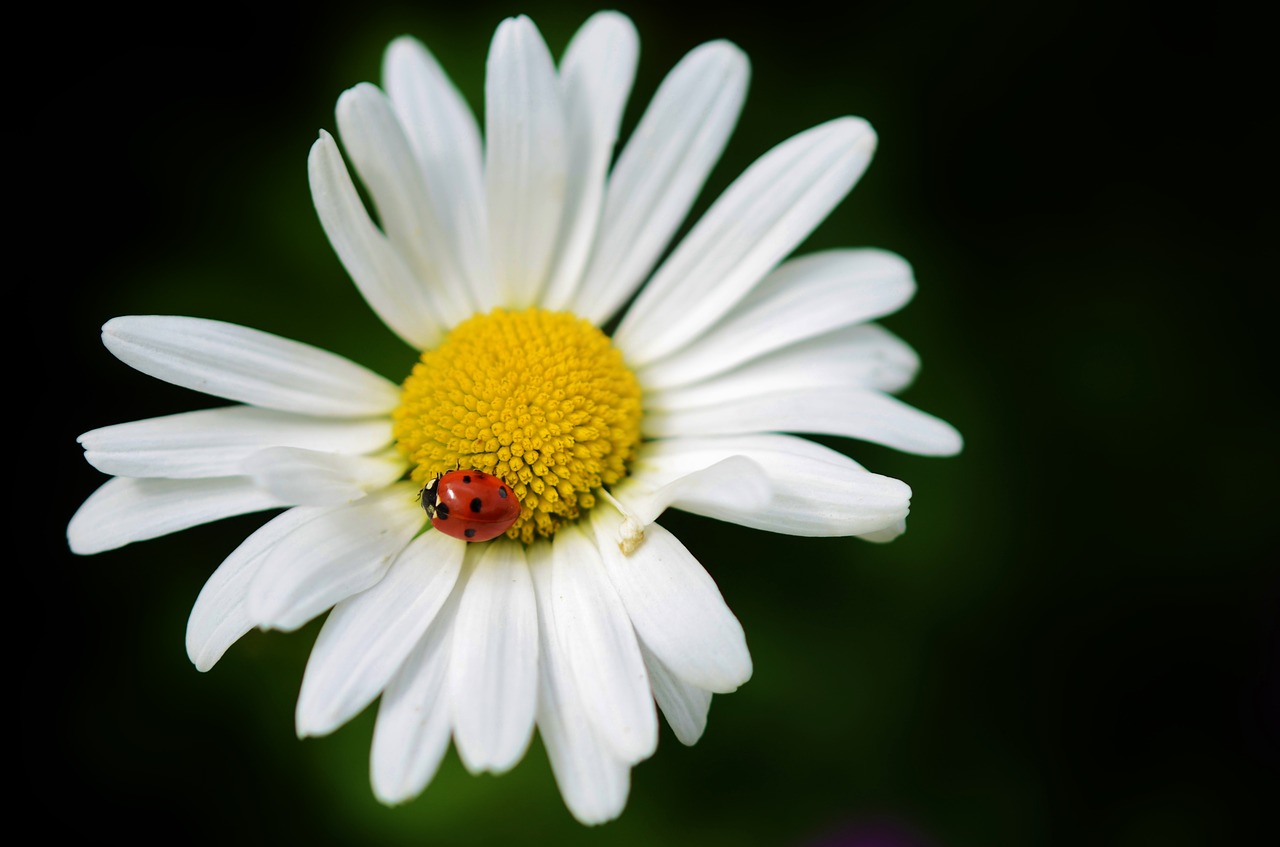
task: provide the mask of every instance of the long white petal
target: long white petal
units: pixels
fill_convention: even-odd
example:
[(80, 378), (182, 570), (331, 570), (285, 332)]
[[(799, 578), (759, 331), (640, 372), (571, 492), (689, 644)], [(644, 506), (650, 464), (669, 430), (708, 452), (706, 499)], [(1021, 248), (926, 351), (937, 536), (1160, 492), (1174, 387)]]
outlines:
[(253, 452), (276, 445), (354, 455), (372, 452), (392, 443), (391, 421), (385, 417), (348, 420), (298, 415), (248, 406), (238, 405), (183, 413), (113, 425), (85, 432), (77, 439), (84, 448), (86, 461), (105, 473), (120, 476), (182, 478), (231, 476), (240, 474), (242, 461)]
[(470, 107), (427, 48), (414, 38), (405, 35), (390, 42), (383, 59), (383, 83), (415, 151), (434, 216), (448, 235), (443, 246), (457, 257), (452, 263), (461, 269), (470, 289), (477, 293), (469, 298), (478, 303), (493, 303), (496, 297), (489, 254), (489, 241), (483, 170), (483, 153), (478, 125)]
[(682, 347), (701, 335), (729, 310), (807, 236), (849, 192), (870, 161), (877, 140), (874, 132), (864, 120), (847, 116), (810, 129), (778, 145), (755, 162), (719, 198), (654, 275), (625, 314), (613, 339), (630, 361), (639, 367)]
[(528, 558), (536, 595), (539, 623), (539, 689), (536, 722), (556, 780), (567, 807), (577, 820), (588, 826), (613, 820), (623, 811), (629, 791), (630, 766), (613, 752), (599, 737), (583, 703), (582, 692), (560, 646), (554, 598), (551, 544), (537, 543), (529, 547)]
[(789, 260), (772, 272), (719, 322), (685, 348), (639, 370), (638, 375), (646, 388), (668, 388), (692, 383), (711, 375), (726, 371), (769, 352), (855, 324), (860, 324), (899, 310), (916, 291), (911, 266), (898, 255), (877, 249), (828, 250)]
[(949, 423), (871, 388), (825, 388), (782, 390), (698, 408), (647, 413), (643, 423), (644, 434), (652, 438), (770, 432), (814, 433), (851, 437), (922, 455), (948, 456), (960, 452), (963, 443), (959, 432)]
[(333, 605), (375, 584), (424, 523), (425, 517), (416, 501), (413, 486), (400, 484), (329, 512), (288, 534), (268, 553), (250, 587), (248, 602), (250, 615), (259, 627), (288, 631), (297, 629)]
[(399, 402), (400, 390), (394, 383), (347, 359), (319, 348), (261, 331), (219, 321), (188, 317), (162, 316), (123, 316), (106, 321), (101, 334), (106, 348), (128, 365), (153, 377), (200, 392), (269, 409), (324, 416), (359, 417), (388, 414)]
[(203, 586), (190, 613), (186, 633), (186, 646), (189, 658), (201, 673), (210, 670), (230, 646), (254, 627), (254, 622), (248, 612), (247, 603), (248, 588), (267, 552), (286, 535), (323, 513), (325, 509), (314, 507), (297, 507), (286, 511), (269, 521), (245, 539), (218, 567)]
[(296, 708), (296, 726), (298, 737), (325, 735), (341, 726), (365, 708), (384, 689), (422, 637), (455, 586), (462, 564), (465, 543), (436, 532), (426, 532), (411, 542), (376, 585), (336, 605), (324, 621), (308, 660)]
[(666, 76), (622, 151), (609, 179), (596, 247), (572, 307), (576, 313), (602, 325), (639, 288), (686, 217), (734, 129), (745, 98), (750, 71), (748, 59), (740, 49), (727, 41), (712, 41), (691, 50)]
[(456, 745), (464, 766), (473, 773), (484, 771), (502, 773), (514, 766), (523, 755), (531, 739), (536, 707), (538, 667), (538, 626), (535, 596), (522, 545), (501, 539), (486, 545), (464, 590), (455, 629), (449, 671)]
[(417, 159), (403, 128), (387, 96), (373, 84), (362, 83), (344, 92), (339, 99), (336, 111), (341, 140), (359, 175), (374, 201), (382, 227), (391, 242), (425, 283), (442, 311), (440, 316), (447, 325), (452, 325), (474, 312), (475, 304), (450, 242), (450, 234), (428, 197), (428, 190)]
[(657, 704), (662, 711), (678, 740), (686, 746), (691, 746), (697, 742), (705, 731), (709, 709), (713, 696), (711, 692), (685, 682), (670, 672), (656, 656), (641, 643), (641, 648)]
[(390, 681), (382, 695), (374, 729), (371, 757), (371, 780), (374, 793), (381, 802), (392, 805), (406, 801), (418, 795), (433, 778), (447, 749), (452, 727), (451, 701), (448, 686), (448, 663), (457, 610), (467, 575), (465, 566), (448, 598), (416, 646)]
[(537, 27), (524, 15), (504, 20), (495, 31), (488, 58), (486, 76), (486, 182), (494, 270), (498, 291), (498, 303), (480, 303), (482, 311), (498, 304), (515, 310), (535, 304), (539, 299), (561, 226), (567, 186), (568, 149), (564, 111), (552, 57)]
[[(681, 502), (680, 509), (762, 530), (800, 536), (856, 536), (883, 541), (900, 534), (910, 505), (911, 489), (901, 481), (867, 471), (850, 458), (830, 448), (802, 438), (775, 434), (751, 434), (710, 438), (675, 438), (646, 443), (627, 482), (639, 488), (657, 487), (733, 457), (749, 458), (769, 479), (772, 496), (764, 507), (758, 508), (733, 495), (705, 498), (697, 503)], [(622, 487), (615, 494), (626, 503), (631, 497)]]
[(877, 326), (867, 324), (843, 328), (769, 353), (727, 372), (709, 377), (700, 382), (671, 389), (654, 389), (646, 382), (645, 408), (657, 411), (699, 408), (787, 390), (856, 387), (891, 393), (909, 385), (919, 366), (919, 358), (910, 347)]
[(337, 505), (358, 499), (368, 492), (385, 488), (403, 476), (406, 466), (402, 456), (392, 450), (377, 456), (352, 456), (292, 447), (272, 447), (250, 454), (242, 464), (243, 472), (253, 477), (260, 487), (287, 502), (309, 505)]
[(698, 467), (686, 464), (680, 473), (671, 473), (672, 465), (656, 466), (652, 460), (644, 465), (637, 464), (631, 475), (614, 489), (613, 495), (623, 503), (641, 525), (646, 526), (656, 520), (669, 506), (700, 514), (716, 511), (726, 499), (732, 500), (734, 509), (753, 513), (767, 511), (772, 498), (772, 484), (765, 471), (748, 456), (726, 455), (717, 462)]
[(647, 527), (645, 540), (631, 555), (624, 555), (613, 542), (622, 519), (613, 509), (599, 508), (592, 511), (592, 522), (609, 576), (618, 592), (641, 640), (676, 676), (691, 684), (720, 694), (734, 691), (751, 677), (752, 665), (742, 626), (727, 606), (714, 581), (687, 549), (657, 522)]
[(629, 17), (609, 10), (592, 15), (571, 39), (561, 63), (559, 79), (566, 116), (569, 156), (568, 185), (563, 226), (542, 306), (554, 310), (571, 309), (581, 277), (595, 240), (604, 199), (606, 175), (613, 153), (623, 112), (634, 81), (639, 49), (639, 37)]
[(70, 549), (75, 553), (85, 555), (112, 550), (133, 542), (154, 538), (225, 518), (289, 505), (257, 487), (250, 478), (242, 476), (191, 480), (112, 478), (90, 495), (71, 518), (67, 532)]
[(657, 722), (649, 682), (634, 631), (623, 604), (608, 577), (595, 542), (574, 525), (560, 527), (552, 545), (553, 580), (552, 585), (559, 646), (575, 678), (584, 707), (601, 738), (622, 758), (629, 762), (638, 762), (652, 755), (657, 745)]
[(405, 342), (416, 349), (427, 349), (436, 345), (443, 334), (444, 308), (428, 287), (407, 263), (406, 259), (372, 220), (339, 152), (337, 144), (330, 134), (322, 130), (318, 139), (313, 145), (308, 158), (308, 176), (314, 206), (327, 238), (364, 299), (383, 322)]
[(873, 532), (860, 534), (862, 535), (858, 536), (865, 540), (878, 543), (885, 543), (893, 540), (904, 533), (906, 529), (905, 517), (896, 522), (892, 525), (880, 530)]

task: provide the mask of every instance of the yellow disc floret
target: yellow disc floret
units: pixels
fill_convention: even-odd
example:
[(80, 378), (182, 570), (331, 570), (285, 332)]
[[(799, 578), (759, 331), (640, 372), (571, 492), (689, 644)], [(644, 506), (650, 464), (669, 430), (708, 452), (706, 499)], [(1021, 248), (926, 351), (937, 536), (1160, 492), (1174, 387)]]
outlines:
[(597, 491), (622, 479), (640, 441), (641, 395), (639, 384), (608, 337), (590, 322), (571, 314), (535, 309), (513, 312), (500, 309), (470, 318), (451, 330), (439, 347), (424, 352), (403, 385), (401, 401), (393, 416), (397, 445), (413, 465), (412, 479), (421, 486), (438, 474), (457, 468), (475, 468), (504, 478), (521, 502), (521, 516), (506, 534), (527, 543), (539, 536), (550, 537), (563, 523), (574, 520), (595, 504)]

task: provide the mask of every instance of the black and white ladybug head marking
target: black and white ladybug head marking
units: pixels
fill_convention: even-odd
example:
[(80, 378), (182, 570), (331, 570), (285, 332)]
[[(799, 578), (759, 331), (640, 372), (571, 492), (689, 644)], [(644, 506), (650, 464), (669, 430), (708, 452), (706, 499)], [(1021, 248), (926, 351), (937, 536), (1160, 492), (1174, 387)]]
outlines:
[(438, 498), (438, 486), (442, 475), (438, 474), (427, 482), (421, 490), (419, 494), (422, 506), (429, 518), (435, 518), (440, 505)]

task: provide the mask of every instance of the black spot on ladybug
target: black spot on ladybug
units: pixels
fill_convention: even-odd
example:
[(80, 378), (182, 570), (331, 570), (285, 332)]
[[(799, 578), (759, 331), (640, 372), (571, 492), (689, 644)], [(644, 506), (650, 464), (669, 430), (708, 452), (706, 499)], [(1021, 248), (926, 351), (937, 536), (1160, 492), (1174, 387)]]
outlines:
[(436, 516), (443, 520), (449, 518), (449, 509), (448, 505), (444, 503), (441, 503), (436, 506)]
[(469, 505), (471, 512), (478, 513), (482, 510), (482, 501), (480, 497), (471, 498)]
[(476, 534), (476, 529), (472, 528), (469, 528), (464, 531), (465, 536), (468, 538), (474, 537)]
[(464, 475), (463, 480), (464, 483), (469, 484), (471, 483), (472, 479), (470, 475)]
[(504, 487), (499, 489), (498, 493), (499, 499), (507, 499), (508, 495), (507, 494), (507, 489)]

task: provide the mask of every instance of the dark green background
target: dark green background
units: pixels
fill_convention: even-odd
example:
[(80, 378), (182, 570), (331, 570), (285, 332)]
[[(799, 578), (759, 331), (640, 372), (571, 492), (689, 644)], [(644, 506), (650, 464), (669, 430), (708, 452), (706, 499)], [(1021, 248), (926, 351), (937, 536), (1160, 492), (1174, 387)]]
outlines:
[(65, 521), (103, 478), (83, 462), (76, 434), (113, 423), (220, 403), (133, 373), (100, 346), (99, 326), (119, 313), (183, 314), (231, 320), (331, 348), (398, 380), (414, 358), (365, 307), (327, 243), (309, 201), (305, 155), (345, 87), (378, 77), (382, 46), (404, 31), (423, 38), (478, 109), (487, 42), (502, 16), (529, 12), (557, 56), (593, 7), (581, 3), (321, 4), (292, 19), (257, 7), (180, 7), (143, 14), (115, 8), (10, 30), (35, 52), (11, 78), (10, 169), (18, 184), (10, 279), (26, 293), (10, 336), (27, 350), (10, 369), (37, 375), (36, 403), (10, 406), (19, 452), (56, 461), (11, 481), (16, 498), (37, 478), (40, 542), (26, 548), (28, 507), (11, 506), (12, 565), (32, 578), (8, 603), (20, 627), (8, 650), (20, 658), (18, 808), (43, 833), (185, 842), (407, 845), (566, 844), (815, 845), (838, 834), (888, 826), (903, 846), (1238, 844), (1271, 829), (1278, 760), (1277, 576), (1266, 556), (1274, 527), (1274, 367), (1267, 357), (1276, 222), (1260, 169), (1275, 140), (1259, 131), (1267, 103), (1240, 98), (1262, 69), (1257, 23), (1223, 10), (1173, 18), (1168, 6), (922, 2), (841, 6), (623, 3), (642, 36), (639, 74), (624, 128), (631, 127), (666, 70), (703, 40), (729, 37), (750, 55), (754, 76), (740, 124), (695, 213), (759, 154), (798, 131), (845, 113), (866, 116), (880, 133), (880, 151), (857, 189), (799, 251), (846, 245), (880, 245), (911, 260), (920, 286), (914, 302), (884, 322), (919, 350), (925, 367), (905, 399), (956, 424), (968, 442), (959, 458), (921, 458), (849, 441), (829, 440), (874, 470), (906, 480), (915, 490), (909, 533), (890, 545), (774, 536), (674, 513), (663, 518), (712, 573), (746, 630), (756, 674), (737, 694), (715, 698), (705, 738), (684, 749), (664, 727), (657, 755), (635, 769), (628, 808), (618, 822), (586, 830), (565, 811), (538, 741), (511, 774), (471, 778), (452, 752), (426, 794), (400, 809), (378, 805), (367, 782), (373, 708), (327, 739), (296, 740), (292, 707), (318, 621), (295, 634), (249, 634), (207, 675), (193, 670), (182, 646), (187, 613), (206, 577), (261, 518), (236, 519), (84, 559), (66, 553)]

